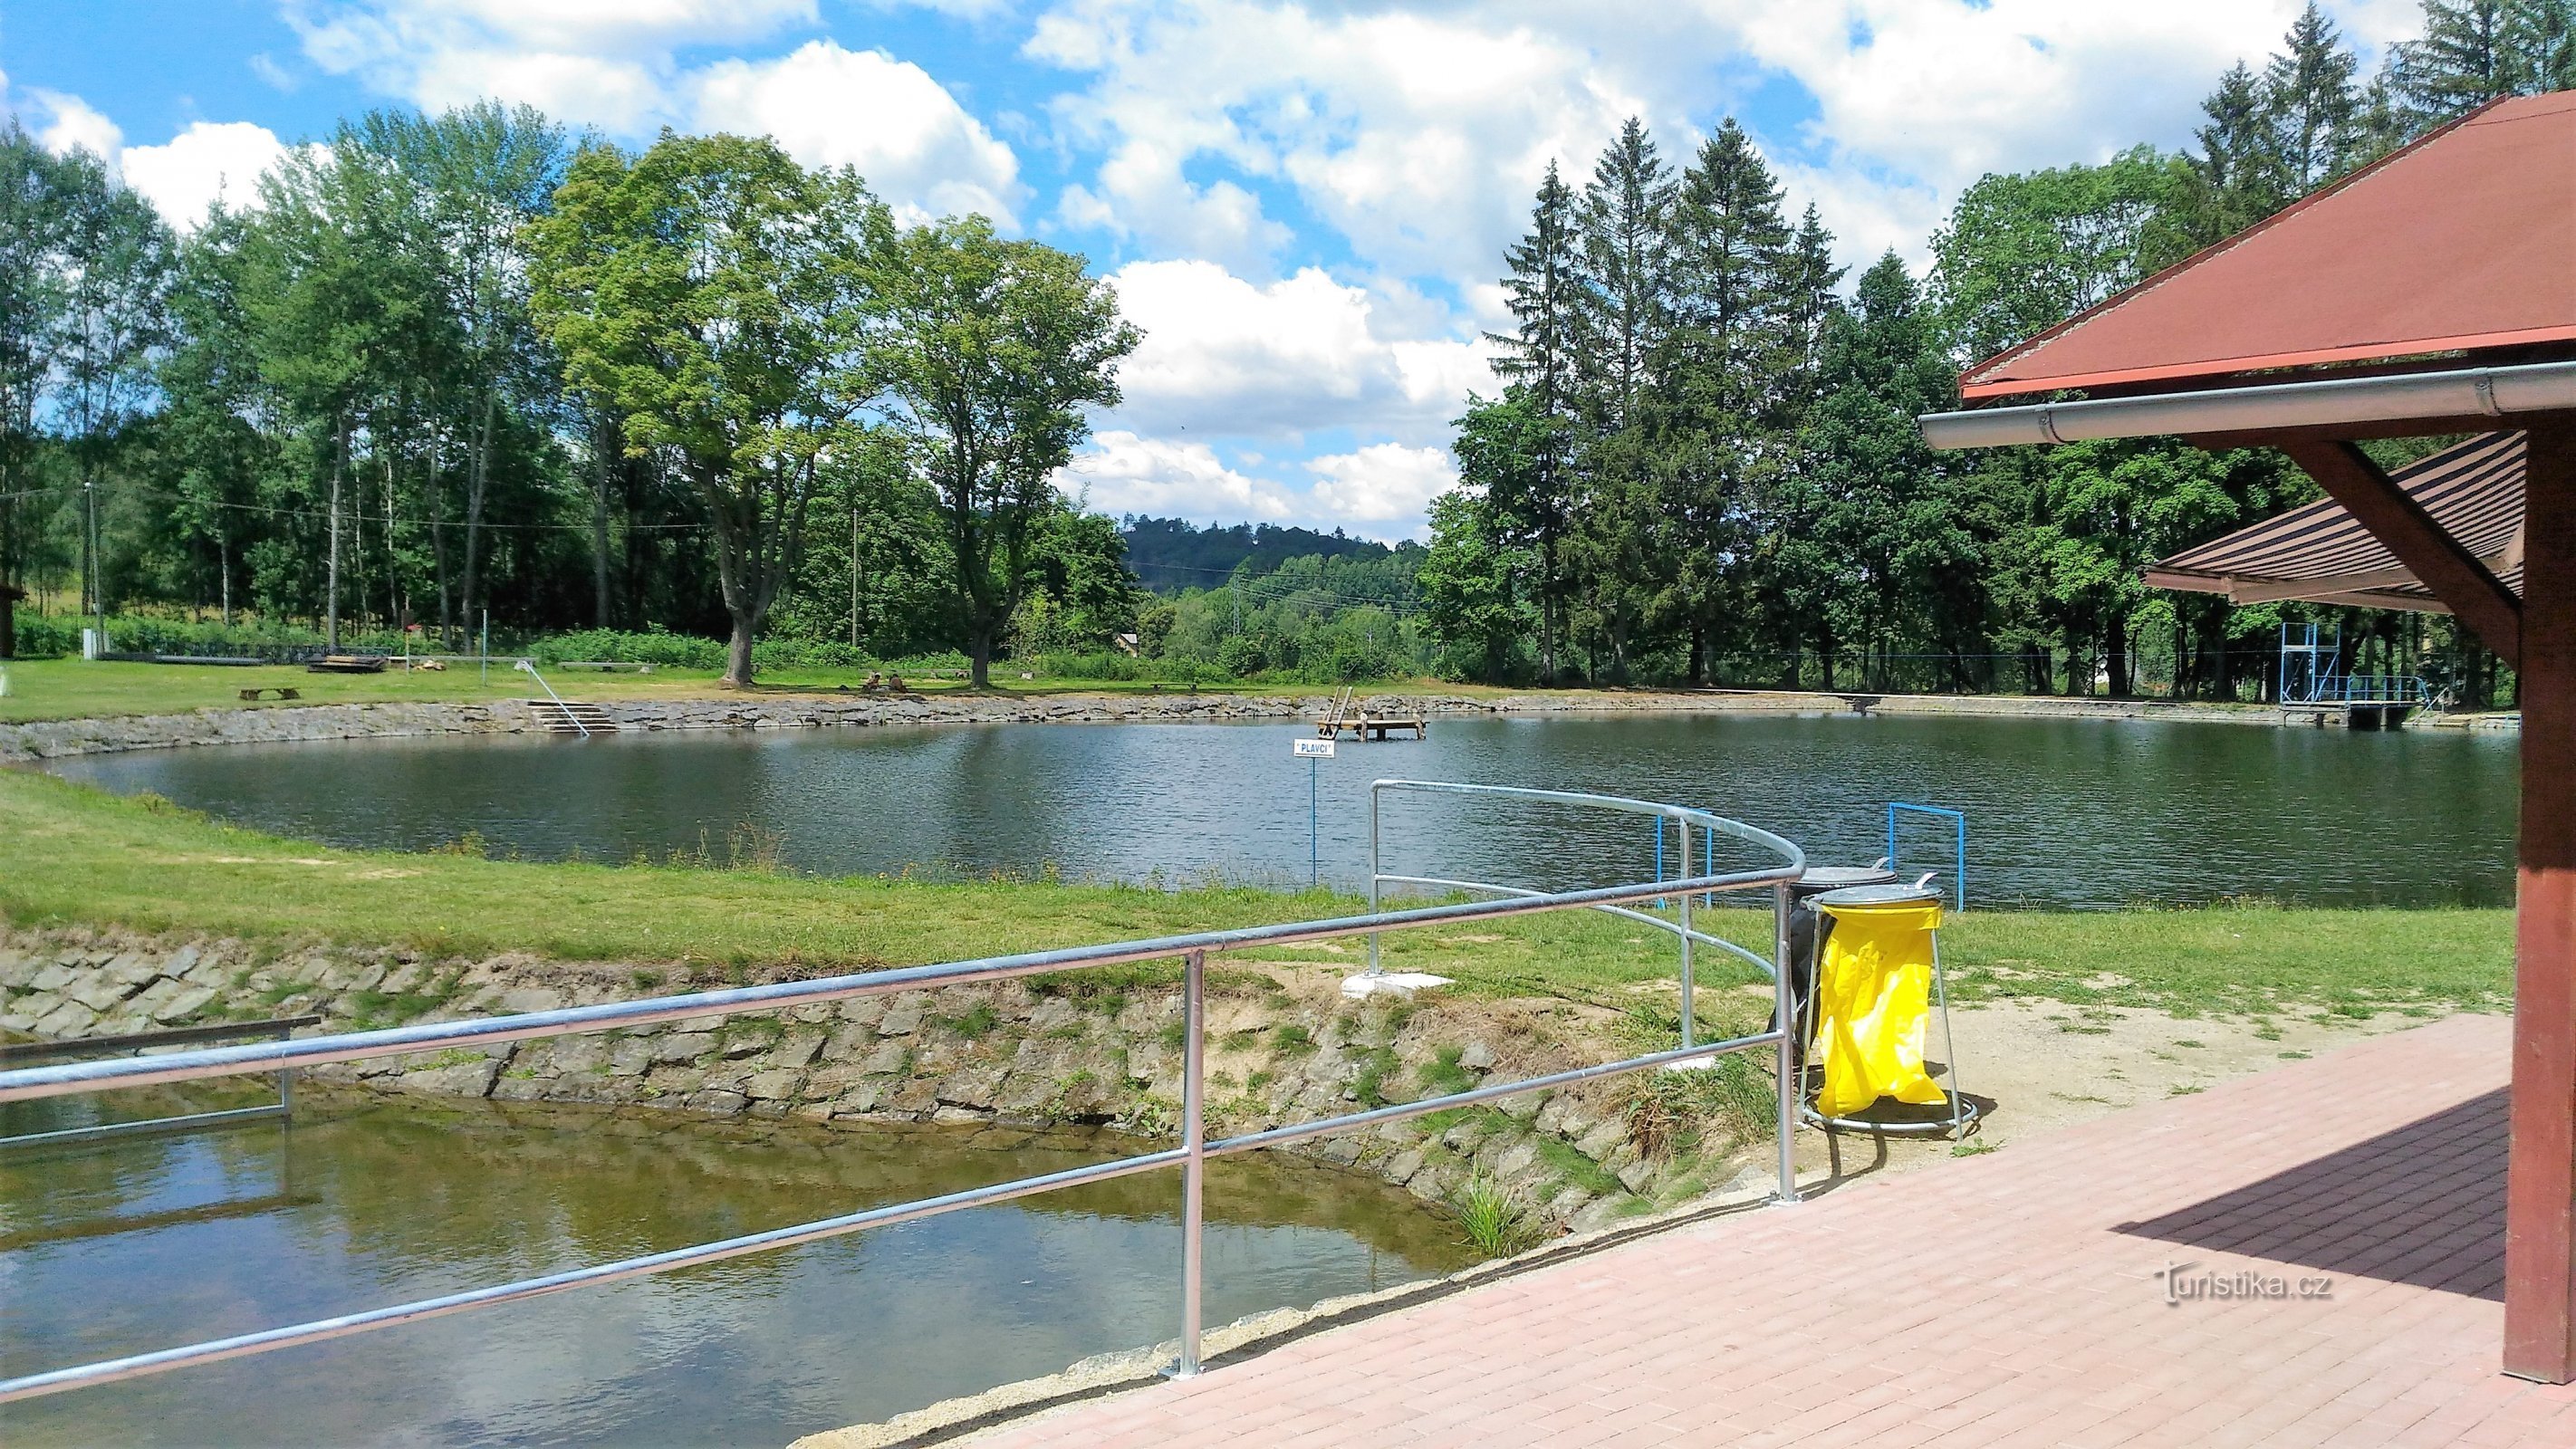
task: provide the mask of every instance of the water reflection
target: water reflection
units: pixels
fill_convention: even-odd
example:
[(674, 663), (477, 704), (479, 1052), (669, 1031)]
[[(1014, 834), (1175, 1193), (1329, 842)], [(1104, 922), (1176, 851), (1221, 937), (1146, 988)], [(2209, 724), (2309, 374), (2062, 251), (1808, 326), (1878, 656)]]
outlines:
[[(1979, 900), (2087, 907), (2254, 896), (2323, 904), (2509, 903), (2517, 754), (2513, 738), (2420, 730), (2383, 734), (2133, 721), (1661, 715), (1442, 719), (1427, 742), (1344, 747), (1321, 771), (1323, 872), (1345, 886), (1365, 882), (1368, 780), (1383, 775), (1606, 791), (1694, 803), (1791, 836), (1821, 859), (1868, 859), (1881, 853), (1889, 799), (1963, 807), (1972, 816), (1971, 879)], [(1308, 853), (1307, 764), (1288, 753), (1305, 726), (1128, 724), (915, 727), (626, 736), (599, 742), (444, 739), (165, 751), (60, 762), (55, 769), (120, 790), (146, 789), (272, 831), (361, 846), (424, 848), (476, 831), (502, 851), (615, 860), (692, 849), (747, 820), (782, 834), (790, 863), (824, 873), (1000, 870), (1184, 883), (1214, 876), (1267, 884), (1304, 883)], [(1643, 821), (1414, 804), (1388, 823), (1391, 865), (1419, 872), (1572, 886), (1653, 868), (1653, 830)], [(1907, 857), (1946, 860), (1946, 842), (1927, 824)]]
[[(1135, 1149), (1134, 1142), (989, 1129), (850, 1132), (483, 1103), (381, 1103), (334, 1095), (306, 1108), (291, 1129), (259, 1126), (0, 1156), (0, 1372), (10, 1375), (530, 1276), (1065, 1167)], [(10, 1406), (10, 1444), (766, 1442), (903, 1410), (1170, 1335), (1177, 1316), (1176, 1177), (1160, 1172), (625, 1284)], [(1211, 1163), (1207, 1196), (1210, 1321), (1396, 1282), (1463, 1263), (1453, 1228), (1391, 1188), (1284, 1158)], [(42, 1113), (13, 1106), (0, 1127), (32, 1131)]]

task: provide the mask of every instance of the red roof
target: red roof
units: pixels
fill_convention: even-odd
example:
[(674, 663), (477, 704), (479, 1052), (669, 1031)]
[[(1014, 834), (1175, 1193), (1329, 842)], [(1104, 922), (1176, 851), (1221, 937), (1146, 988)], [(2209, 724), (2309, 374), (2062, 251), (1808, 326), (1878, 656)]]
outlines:
[(2260, 224), (1971, 369), (1962, 377), (1962, 396), (1971, 398), (2143, 382), (2202, 379), (2239, 372), (2576, 340), (2576, 91), (2496, 101)]

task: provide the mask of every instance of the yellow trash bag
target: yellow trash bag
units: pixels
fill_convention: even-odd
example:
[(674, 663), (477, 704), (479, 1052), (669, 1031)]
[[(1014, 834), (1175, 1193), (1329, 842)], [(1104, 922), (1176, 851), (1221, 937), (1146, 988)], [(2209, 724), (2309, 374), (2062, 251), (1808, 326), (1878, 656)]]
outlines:
[(1826, 1117), (1843, 1117), (1865, 1110), (1885, 1095), (1906, 1103), (1939, 1104), (1949, 1099), (1924, 1071), (1923, 1055), (1932, 967), (1932, 931), (1941, 923), (1941, 906), (1936, 902), (1906, 902), (1879, 906), (1821, 906), (1835, 921), (1818, 969), (1816, 1024), (1810, 1059), (1821, 1064), (1824, 1078), (1816, 1108)]

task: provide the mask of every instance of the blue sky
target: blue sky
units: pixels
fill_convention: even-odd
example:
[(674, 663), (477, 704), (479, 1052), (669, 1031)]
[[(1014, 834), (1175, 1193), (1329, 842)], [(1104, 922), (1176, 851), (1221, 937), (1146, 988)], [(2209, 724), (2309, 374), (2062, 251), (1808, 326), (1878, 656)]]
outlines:
[[(240, 200), (280, 149), (371, 107), (518, 100), (621, 141), (647, 141), (661, 126), (768, 133), (808, 163), (851, 163), (908, 216), (982, 210), (1014, 231), (1088, 254), (1148, 338), (1125, 372), (1127, 403), (1105, 415), (1064, 481), (1107, 511), (1308, 523), (1386, 538), (1418, 535), (1427, 498), (1454, 480), (1447, 425), (1471, 390), (1492, 390), (1481, 332), (1504, 324), (1494, 275), (1549, 158), (1578, 178), (1623, 116), (1642, 115), (1676, 162), (1727, 114), (1741, 119), (1783, 175), (1793, 208), (1814, 200), (1851, 263), (1894, 248), (1913, 262), (1957, 190), (1984, 172), (2092, 160), (2140, 140), (2180, 145), (2218, 72), (2273, 48), (2300, 0), (1702, 0), (1656, 4), (1283, 3), (1279, 0), (196, 0), (17, 0), (0, 9), (0, 102), (50, 144), (98, 150), (182, 227), (218, 192)], [(2366, 57), (2417, 27), (2414, 0), (2338, 0), (2327, 7)]]

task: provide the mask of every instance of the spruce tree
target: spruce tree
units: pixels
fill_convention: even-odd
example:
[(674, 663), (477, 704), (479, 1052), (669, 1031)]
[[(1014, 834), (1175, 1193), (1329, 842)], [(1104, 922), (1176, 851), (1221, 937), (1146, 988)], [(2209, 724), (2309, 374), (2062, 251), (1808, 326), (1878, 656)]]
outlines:
[(2576, 88), (2576, 0), (2508, 0), (2502, 30), (2506, 77), (2515, 93), (2531, 94)]
[(2392, 50), (2392, 77), (2396, 90), (2418, 117), (2419, 125), (2441, 122), (2516, 90), (2515, 68), (2508, 56), (2509, 15), (2520, 7), (2507, 0), (2424, 0), (2425, 32), (2419, 39), (2397, 43)]
[(1649, 456), (1643, 417), (1652, 360), (1668, 328), (1670, 311), (1668, 239), (1676, 186), (1640, 121), (1632, 117), (1600, 159), (1577, 209), (1583, 271), (1579, 317), (1584, 360), (1579, 387), (1581, 428), (1574, 462), (1580, 482), (1568, 565), (1580, 584), (1574, 607), (1607, 655), (1607, 673), (1616, 683), (1627, 680), (1630, 645), (1649, 604), (1652, 503), (1648, 495)]
[(1648, 361), (1668, 322), (1668, 236), (1676, 186), (1639, 119), (1631, 117), (1598, 162), (1577, 210), (1582, 267), (1579, 310), (1587, 374), (1583, 379), (1584, 398), (1594, 429), (1611, 432), (1629, 423), (1648, 375)]
[(1780, 453), (1781, 402), (1795, 349), (1788, 345), (1798, 307), (1790, 277), (1793, 237), (1781, 211), (1782, 189), (1749, 138), (1731, 117), (1702, 145), (1681, 181), (1673, 213), (1671, 329), (1657, 357), (1651, 468), (1660, 561), (1656, 612), (1688, 631), (1687, 681), (1703, 683), (1714, 635), (1723, 622), (1757, 474)]
[(1574, 197), (1552, 159), (1536, 196), (1529, 235), (1506, 251), (1507, 274), (1501, 282), (1517, 325), (1512, 333), (1486, 335), (1501, 350), (1493, 366), (1512, 383), (1512, 398), (1525, 404), (1536, 429), (1526, 477), (1516, 486), (1490, 494), (1487, 501), (1499, 530), (1530, 555), (1536, 574), (1530, 584), (1540, 621), (1539, 666), (1542, 683), (1554, 681), (1557, 671), (1557, 641), (1565, 593), (1563, 544), (1573, 503), (1570, 459), (1581, 345), (1583, 264)]
[(2314, 1), (2310, 2), (2285, 36), (2285, 49), (2269, 61), (2263, 78), (2262, 100), (2276, 158), (2290, 193), (2303, 194), (2336, 177), (2348, 164), (2360, 102), (2353, 83), (2358, 61)]

